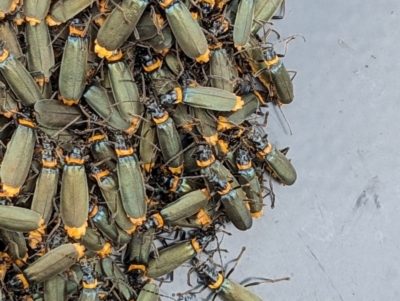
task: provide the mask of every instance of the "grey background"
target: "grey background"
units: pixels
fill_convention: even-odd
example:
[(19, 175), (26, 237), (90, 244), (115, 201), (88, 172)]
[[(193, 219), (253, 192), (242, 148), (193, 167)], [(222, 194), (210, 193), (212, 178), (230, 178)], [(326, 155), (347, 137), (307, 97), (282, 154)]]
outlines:
[[(288, 154), (298, 173), (298, 181), (292, 187), (274, 186), (277, 197), (276, 208), (272, 210), (267, 207), (261, 219), (255, 221), (252, 230), (242, 232), (230, 227), (233, 237), (225, 237), (221, 247), (229, 249), (230, 254), (224, 255), (224, 263), (237, 256), (244, 245), (247, 249), (231, 279), (241, 281), (251, 276), (274, 278), (290, 276), (291, 281), (250, 287), (265, 300), (338, 300), (353, 301), (400, 300), (400, 249), (399, 179), (400, 169), (399, 144), (400, 122), (400, 60), (399, 55), (400, 1), (354, 1), (338, 0), (334, 1), (288, 0), (285, 19), (275, 21), (275, 27), (284, 38), (294, 34), (303, 34), (308, 42), (297, 39), (290, 43), (287, 55), (283, 60), (288, 69), (295, 69), (299, 73), (294, 80), (295, 98), (293, 103), (283, 108), (293, 130), (293, 136), (289, 134), (279, 111), (272, 107), (267, 131), (270, 139), (278, 148), (291, 147)], [(183, 267), (176, 275), (174, 283), (162, 285), (162, 293), (169, 295), (187, 290), (186, 275), (188, 268)]]

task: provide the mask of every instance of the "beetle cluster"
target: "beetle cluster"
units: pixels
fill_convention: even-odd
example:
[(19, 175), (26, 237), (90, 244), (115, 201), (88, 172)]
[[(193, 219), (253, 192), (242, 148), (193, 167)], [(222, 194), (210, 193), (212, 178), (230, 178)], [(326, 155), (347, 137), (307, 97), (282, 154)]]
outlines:
[[(230, 221), (238, 229), (243, 231), (252, 228), (253, 218), (261, 217), (264, 206), (263, 199), (268, 194), (274, 199), (272, 188), (264, 188), (264, 173), (269, 174), (283, 185), (292, 185), (296, 179), (296, 172), (286, 154), (272, 145), (256, 119), (269, 116), (260, 109), (269, 103), (280, 106), (293, 101), (293, 86), (288, 72), (271, 44), (263, 42), (256, 33), (283, 8), (282, 0), (119, 0), (108, 1), (80, 0), (1, 0), (0, 5), (0, 126), (1, 158), (0, 179), (0, 300), (66, 300), (67, 296), (74, 300), (158, 300), (159, 287), (152, 281), (170, 273), (205, 249), (225, 223)], [(225, 300), (262, 300), (249, 290), (211, 271), (204, 264), (196, 265), (201, 278)], [(154, 241), (165, 242), (163, 234), (190, 228), (190, 238), (151, 252)], [(262, 84), (263, 89), (256, 89), (256, 81)]]

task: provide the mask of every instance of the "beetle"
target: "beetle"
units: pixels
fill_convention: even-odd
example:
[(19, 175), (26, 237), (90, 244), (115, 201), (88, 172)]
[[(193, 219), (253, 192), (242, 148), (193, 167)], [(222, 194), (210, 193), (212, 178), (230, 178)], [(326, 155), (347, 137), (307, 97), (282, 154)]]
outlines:
[(138, 89), (132, 74), (124, 60), (117, 60), (115, 61), (110, 61), (107, 63), (109, 79), (116, 104), (119, 111), (123, 119), (130, 123), (137, 128), (139, 127), (144, 108), (140, 100)]
[(142, 123), (141, 130), (141, 136), (142, 138), (139, 145), (139, 153), (143, 168), (148, 174), (154, 166), (157, 158), (157, 147), (156, 149), (157, 139), (156, 130), (154, 126), (155, 125), (151, 118), (151, 115), (148, 111), (145, 116), (146, 121)]
[(104, 206), (97, 205), (93, 206), (89, 216), (98, 230), (107, 238), (112, 242), (117, 245), (124, 245), (128, 243), (131, 239), (131, 235), (121, 230), (115, 223), (113, 224), (110, 223), (110, 217), (107, 210)]
[(90, 147), (90, 151), (93, 156), (97, 161), (101, 161), (106, 165), (109, 170), (114, 171), (117, 167), (117, 156), (109, 141), (107, 136), (104, 132), (94, 131), (92, 135), (87, 140)]
[[(244, 286), (229, 279), (228, 278), (230, 274), (234, 268), (224, 277), (223, 272), (217, 272), (214, 267), (213, 271), (205, 262), (201, 262), (198, 258), (193, 258), (192, 261), (194, 265), (194, 268), (198, 273), (202, 281), (207, 287), (215, 292), (222, 300), (227, 301), (263, 301), (260, 297), (248, 289)], [(284, 278), (276, 279), (267, 279), (263, 282), (276, 283), (274, 282), (285, 281), (290, 280), (289, 276)], [(260, 284), (258, 283), (251, 283), (246, 286)], [(180, 296), (183, 294), (179, 294)]]
[(4, 41), (0, 45), (0, 71), (6, 80), (9, 85), (11, 89), (24, 106), (32, 107), (38, 100), (42, 99), (42, 95), (40, 90), (37, 84), (28, 71), (17, 58), (13, 53), (9, 53), (4, 47)]
[(179, 55), (174, 52), (169, 52), (164, 58), (164, 62), (170, 71), (174, 74), (178, 76), (183, 72), (184, 67), (180, 58)]
[(130, 36), (128, 40), (133, 42), (138, 41), (146, 41), (153, 38), (159, 33), (165, 22), (164, 18), (159, 14), (152, 10), (150, 11), (145, 11), (139, 20), (136, 26), (135, 30)]
[[(136, 227), (129, 219), (123, 207), (118, 185), (118, 179), (108, 170), (93, 166), (91, 169), (91, 175), (97, 182), (103, 197), (106, 202), (108, 208), (112, 214), (112, 216), (118, 226), (127, 233), (131, 234), (135, 231)], [(103, 220), (108, 220), (108, 218), (103, 218)]]
[[(196, 158), (196, 163), (200, 169), (206, 177), (205, 180), (208, 181), (208, 177), (209, 171), (216, 174), (219, 179), (229, 182), (235, 181), (233, 176), (230, 172), (221, 162), (222, 161), (217, 160), (212, 152), (210, 147), (207, 145), (198, 144), (195, 156)], [(235, 187), (239, 185), (234, 185)]]
[(269, 142), (267, 138), (267, 135), (263, 136), (260, 133), (256, 132), (250, 135), (251, 143), (255, 146), (257, 158), (265, 162), (267, 170), (271, 172), (273, 177), (277, 178), (282, 184), (287, 185), (293, 185), (297, 178), (296, 170), (294, 168), (291, 162), (287, 159), (285, 155)]
[(55, 276), (45, 281), (44, 280), (43, 289), (43, 294), (44, 300), (52, 300), (56, 301), (61, 300), (65, 300), (67, 297), (67, 280), (62, 277), (63, 276), (56, 275)]
[(126, 133), (130, 134), (134, 133), (137, 129), (137, 124), (131, 124), (123, 119), (121, 115), (116, 108), (114, 108), (115, 101), (111, 91), (108, 91), (102, 87), (97, 83), (90, 86), (83, 95), (86, 101), (93, 110), (102, 118), (103, 118), (108, 125), (117, 130), (123, 131)]
[(117, 157), (113, 148), (112, 148), (107, 136), (104, 132), (99, 132), (95, 131), (88, 139), (88, 143), (90, 144), (90, 151), (93, 156), (96, 160), (104, 163), (110, 171), (116, 171), (116, 165)]
[(15, 264), (19, 267), (21, 267), (25, 265), (28, 259), (28, 250), (25, 237), (22, 232), (9, 231), (0, 229), (0, 236), (4, 244), (7, 248), (7, 252)]
[(79, 240), (79, 243), (85, 247), (88, 250), (95, 252), (99, 257), (103, 258), (112, 252), (112, 247), (110, 243), (108, 242), (100, 235), (94, 230), (90, 227), (87, 227), (85, 233)]
[(144, 44), (146, 44), (153, 48), (154, 51), (159, 54), (163, 56), (165, 56), (173, 45), (175, 41), (175, 40), (174, 36), (170, 27), (164, 27), (161, 31), (161, 33), (156, 35), (150, 39), (144, 42)]
[(235, 47), (240, 51), (244, 45), (248, 42), (251, 32), (253, 21), (255, 10), (255, 4), (256, 0), (240, 0), (236, 16), (235, 21), (233, 32), (233, 39)]
[(148, 73), (148, 77), (150, 78), (152, 84), (154, 95), (158, 96), (162, 95), (176, 88), (181, 88), (175, 77), (168, 68), (162, 66), (162, 63), (159, 57), (148, 54), (142, 54), (140, 57), (144, 71)]
[(177, 128), (180, 132), (185, 131), (187, 131), (192, 132), (194, 127), (196, 124), (194, 113), (194, 108), (186, 105), (185, 104), (181, 104), (177, 106), (176, 106), (171, 113), (171, 116)]
[[(44, 226), (46, 228), (50, 220), (53, 209), (53, 199), (56, 195), (59, 176), (59, 171), (57, 167), (57, 161), (53, 153), (53, 146), (49, 143), (43, 142), (42, 161), (42, 169), (36, 182), (35, 189), (31, 206), (31, 210), (32, 210), (40, 214), (44, 221)], [(44, 233), (41, 228), (42, 232), (37, 230), (29, 234), (30, 241), (30, 245), (34, 250), (40, 241)]]
[[(270, 95), (276, 103), (280, 106), (284, 104), (288, 104), (292, 102), (294, 98), (292, 81), (296, 73), (296, 71), (293, 77), (290, 77), (289, 72), (279, 57), (284, 57), (285, 54), (277, 54), (274, 49), (274, 43), (266, 43), (271, 45), (262, 48), (260, 42), (255, 38), (250, 38), (249, 43), (246, 44), (243, 54), (248, 61), (254, 74), (268, 90)], [(294, 35), (284, 40), (285, 46), (285, 53), (286, 53), (288, 43), (292, 40), (299, 36), (306, 40), (302, 35)], [(272, 32), (276, 33), (279, 39), (280, 35), (275, 30), (270, 28), (265, 35), (265, 39)]]
[(18, 113), (18, 104), (17, 102), (11, 94), (7, 89), (6, 85), (2, 82), (0, 80), (0, 114), (8, 118), (11, 118), (17, 111)]
[(20, 43), (19, 43), (15, 29), (13, 27), (11, 22), (3, 20), (0, 24), (0, 35), (2, 39), (3, 42), (4, 40), (7, 46), (7, 50), (11, 53), (17, 58), (20, 58), (23, 54)]
[(32, 196), (34, 192), (36, 182), (38, 174), (39, 174), (40, 166), (40, 160), (39, 156), (36, 156), (38, 149), (36, 148), (34, 152), (35, 153), (34, 158), (31, 163), (28, 175), (18, 195), (13, 200), (13, 204), (16, 206), (20, 206), (28, 209), (30, 204), (25, 204), (30, 201), (30, 196)]
[(257, 77), (266, 89), (270, 90), (270, 83), (271, 85), (270, 75), (268, 71), (268, 66), (266, 62), (265, 62), (263, 50), (261, 47), (261, 42), (254, 36), (250, 36), (248, 43), (243, 47), (245, 48), (241, 51), (241, 55), (249, 64), (253, 74), (253, 76)]
[(199, 62), (203, 62), (205, 63), (209, 61), (210, 50), (209, 50), (206, 38), (199, 25), (192, 16), (186, 6), (180, 0), (158, 0), (159, 5), (164, 9), (169, 25), (170, 26), (174, 36), (182, 50), (187, 56)]
[(30, 25), (34, 26), (41, 23), (45, 18), (49, 10), (51, 0), (24, 0), (24, 9), (25, 19)]
[(205, 207), (200, 209), (196, 214), (190, 217), (178, 220), (172, 223), (173, 226), (185, 227), (189, 228), (202, 229), (207, 229), (211, 227), (218, 220), (222, 213), (219, 210), (219, 205), (215, 197), (210, 199), (208, 203)]
[(28, 232), (32, 231), (37, 230), (43, 226), (43, 220), (38, 213), (32, 210), (14, 206), (8, 206), (0, 205), (0, 229), (11, 231), (22, 232)]
[(49, 13), (46, 17), (46, 23), (50, 26), (54, 26), (59, 25), (66, 22), (78, 14), (86, 8), (93, 3), (93, 0), (82, 0), (78, 1), (74, 0), (64, 0), (62, 1), (57, 1), (51, 8)]
[(242, 231), (249, 230), (252, 226), (252, 218), (249, 210), (249, 206), (245, 199), (246, 196), (243, 192), (241, 193), (242, 188), (237, 188), (233, 187), (229, 182), (220, 178), (215, 174), (207, 171), (208, 177), (209, 182), (213, 184), (215, 188), (214, 188), (220, 196), (220, 199), (225, 208), (226, 214), (231, 222), (233, 223), (236, 228)]
[[(272, 19), (282, 19), (284, 14), (284, 0), (255, 0), (254, 19), (257, 22), (253, 22), (253, 24), (251, 30), (252, 34), (257, 34), (258, 31), (262, 28), (264, 24)], [(274, 17), (274, 16), (277, 11), (279, 7), (282, 7), (283, 13), (283, 15)]]
[(154, 100), (153, 102), (147, 104), (148, 109), (151, 113), (153, 120), (156, 124), (157, 128), (157, 135), (161, 151), (164, 161), (168, 167), (169, 171), (170, 171), (174, 174), (180, 174), (183, 169), (184, 164), (183, 159), (182, 147), (181, 140), (177, 131), (175, 125), (173, 121), (169, 116), (168, 112), (157, 104)]
[(200, 189), (202, 185), (201, 184), (190, 179), (185, 177), (172, 176), (172, 177), (167, 178), (167, 185), (170, 192), (170, 195), (173, 195), (179, 198), (180, 197), (189, 193), (195, 190)]
[(196, 124), (196, 128), (201, 135), (204, 140), (211, 145), (216, 145), (218, 140), (217, 122), (217, 118), (215, 116), (213, 111), (210, 111), (199, 108), (193, 108), (193, 111), (195, 116), (198, 121)]
[(159, 300), (159, 286), (154, 283), (150, 282), (148, 283), (146, 283), (142, 288), (138, 296), (137, 301), (155, 301)]
[(20, 190), (28, 175), (32, 160), (36, 137), (35, 129), (35, 123), (27, 118), (18, 118), (18, 125), (12, 136), (3, 159), (0, 170), (0, 175), (3, 187), (2, 186), (3, 191), (0, 192), (0, 196), (7, 197), (12, 197), (18, 195)]
[(206, 189), (201, 189), (190, 192), (181, 197), (177, 200), (173, 202), (162, 208), (159, 212), (152, 215), (147, 220), (143, 225), (144, 229), (157, 228), (161, 228), (165, 225), (169, 226), (174, 222), (181, 219), (186, 218), (195, 214), (201, 209), (205, 207), (208, 202), (210, 195)]
[(202, 251), (213, 238), (209, 231), (198, 231), (192, 239), (184, 241), (179, 242), (160, 251), (158, 251), (158, 257), (150, 259), (149, 264), (147, 271), (147, 276), (150, 278), (157, 278), (169, 273), (174, 270), (186, 261), (191, 259), (195, 257), (198, 253)]
[(154, 227), (149, 229), (141, 232), (137, 231), (133, 233), (131, 241), (128, 247), (127, 257), (126, 259), (129, 264), (128, 271), (128, 276), (130, 283), (136, 283), (140, 278), (144, 277), (148, 266), (151, 247), (153, 243), (155, 231)]
[(292, 78), (290, 76), (283, 62), (279, 58), (273, 47), (268, 47), (265, 51), (264, 56), (266, 65), (268, 66), (268, 72), (270, 75), (271, 88), (273, 94), (275, 94), (275, 100), (278, 105), (287, 104), (291, 103), (293, 101), (294, 97)]
[(240, 110), (231, 112), (221, 112), (218, 116), (218, 131), (222, 131), (231, 129), (235, 127), (240, 127), (240, 125), (252, 115), (259, 107), (261, 102), (263, 101), (260, 95), (257, 91), (253, 91), (242, 96), (243, 106)]
[(78, 293), (80, 289), (80, 283), (83, 277), (83, 273), (79, 263), (75, 263), (64, 273), (66, 273), (67, 283), (66, 290), (68, 295), (71, 295), (75, 293)]
[(242, 108), (243, 104), (241, 97), (237, 96), (233, 93), (221, 89), (210, 87), (203, 87), (199, 86), (193, 87), (187, 86), (182, 89), (180, 88), (176, 88), (163, 95), (160, 96), (160, 101), (163, 105), (166, 104), (177, 104), (181, 103), (198, 108), (219, 111), (234, 111), (238, 110)]
[(120, 294), (123, 299), (127, 301), (132, 300), (137, 300), (137, 295), (135, 291), (131, 287), (128, 282), (126, 275), (124, 273), (118, 266), (113, 259), (109, 257), (106, 257), (100, 261), (101, 269), (104, 276), (113, 279), (116, 287)]
[(227, 48), (222, 47), (222, 42), (218, 45), (214, 46), (211, 52), (209, 68), (210, 85), (215, 88), (221, 89), (233, 93), (234, 88), (232, 68), (231, 64), (231, 60), (226, 49)]
[(89, 52), (89, 40), (86, 34), (85, 25), (78, 19), (73, 19), (69, 27), (69, 34), (66, 41), (63, 53), (58, 81), (59, 87), (60, 97), (64, 104), (69, 105), (77, 104), (82, 96), (85, 87), (88, 56)]
[(56, 100), (52, 99), (44, 99), (37, 102), (34, 107), (36, 120), (40, 126), (47, 128), (58, 130), (64, 129), (67, 127), (76, 127), (83, 119), (82, 113), (80, 109), (76, 107), (67, 106)]
[(188, 145), (183, 152), (184, 160), (185, 163), (184, 168), (184, 172), (188, 174), (200, 171), (201, 170), (201, 166), (199, 166), (197, 160), (194, 155), (195, 154), (197, 149), (197, 145), (195, 143), (191, 143), (193, 144)]
[[(205, 145), (199, 144), (196, 151), (196, 163), (200, 169), (201, 174), (205, 176), (205, 181), (210, 185), (209, 189), (214, 191), (214, 184), (221, 186), (222, 190), (227, 189), (226, 192), (231, 191), (225, 186), (231, 183), (235, 191), (238, 195), (241, 200), (246, 200), (246, 195), (238, 182), (228, 169), (218, 160), (216, 159), (209, 146)], [(222, 186), (218, 184), (223, 182)], [(230, 193), (228, 196), (230, 197)]]
[[(198, 266), (198, 270), (199, 274), (205, 281), (209, 289), (215, 291), (219, 297), (223, 300), (228, 301), (262, 301), (262, 299), (254, 293), (247, 289), (243, 286), (225, 277), (221, 272), (217, 273), (210, 271), (207, 265)], [(193, 260), (194, 263), (198, 265), (199, 260)]]
[(80, 295), (79, 300), (82, 301), (95, 301), (99, 300), (98, 298), (99, 292), (98, 283), (92, 263), (89, 262), (85, 259), (81, 259), (80, 262), (81, 269), (83, 274), (82, 280), (82, 284), (83, 288)]
[(235, 156), (236, 146), (235, 142), (231, 140), (232, 138), (230, 135), (220, 134), (218, 138), (217, 147), (217, 158), (222, 161), (224, 162), (224, 164), (232, 174), (237, 174), (237, 168), (235, 160)]
[(258, 218), (262, 215), (263, 211), (263, 192), (261, 182), (257, 176), (255, 169), (252, 165), (252, 161), (250, 155), (249, 150), (244, 148), (239, 148), (236, 154), (236, 162), (238, 170), (238, 180), (246, 194), (246, 196), (252, 201), (249, 204), (250, 210), (252, 217)]
[[(83, 246), (89, 251), (95, 252), (95, 254), (101, 258), (103, 258), (110, 254), (112, 250), (112, 248), (111, 244), (104, 239), (99, 233), (90, 227), (88, 227), (85, 232), (78, 241)], [(91, 256), (89, 257), (93, 257), (95, 256)]]
[(66, 158), (66, 164), (63, 169), (62, 181), (60, 195), (61, 213), (61, 217), (64, 223), (64, 227), (70, 237), (78, 239), (85, 234), (87, 225), (89, 201), (89, 195), (87, 177), (84, 166), (84, 160), (82, 152), (79, 148), (75, 147)]
[(43, 282), (66, 270), (74, 264), (79, 259), (83, 257), (85, 248), (81, 245), (77, 243), (74, 244), (68, 243), (60, 246), (52, 250), (32, 263), (20, 274), (15, 275), (8, 283), (11, 290), (16, 291), (20, 291), (29, 287), (29, 286)]
[(55, 63), (54, 53), (52, 45), (48, 26), (45, 22), (41, 22), (38, 24), (34, 25), (27, 23), (25, 28), (27, 43), (27, 63), (28, 69), (33, 75), (36, 82), (42, 87), (44, 86), (45, 82), (49, 82), (50, 77), (52, 74), (52, 68), (54, 67)]
[[(100, 28), (95, 43), (95, 51), (99, 57), (104, 57), (109, 58), (115, 50), (121, 47), (131, 34), (147, 6), (149, 2), (146, 0), (123, 0), (120, 6), (115, 8), (107, 18), (104, 23)], [(114, 37), (111, 40), (110, 37)]]
[(131, 221), (135, 225), (141, 225), (146, 220), (147, 204), (147, 198), (145, 188), (145, 184), (138, 158), (130, 144), (121, 135), (116, 137), (115, 151), (118, 157), (117, 166), (117, 171), (121, 198), (124, 209)]
[(19, 110), (17, 101), (15, 99), (7, 88), (7, 87), (4, 83), (0, 81), (0, 114), (7, 118), (9, 118), (13, 117), (15, 113)]

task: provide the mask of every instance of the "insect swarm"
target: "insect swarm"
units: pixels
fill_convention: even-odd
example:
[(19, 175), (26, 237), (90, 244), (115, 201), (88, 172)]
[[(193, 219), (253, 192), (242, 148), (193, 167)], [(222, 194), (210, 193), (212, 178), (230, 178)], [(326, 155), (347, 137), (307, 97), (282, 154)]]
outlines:
[[(265, 116), (269, 104), (289, 104), (293, 98), (293, 86), (274, 50), (262, 43), (256, 32), (272, 19), (279, 19), (284, 13), (284, 1), (235, 0), (203, 1), (196, 2), (176, 0), (65, 1), (11, 0), (0, 3), (0, 98), (1, 130), (0, 245), (2, 294), (11, 299), (27, 298), (97, 300), (137, 300), (148, 301), (167, 297), (156, 281), (163, 283), (179, 267), (204, 252), (210, 252), (212, 243), (228, 222), (241, 231), (251, 231), (255, 219), (262, 216), (266, 191), (273, 195), (272, 187), (265, 189), (265, 174), (288, 186), (295, 183), (297, 174), (290, 160), (270, 142), (255, 117)], [(217, 274), (213, 276), (197, 262), (197, 269), (222, 298), (236, 300), (261, 300), (245, 288)], [(263, 91), (255, 89), (258, 80), (265, 86)]]

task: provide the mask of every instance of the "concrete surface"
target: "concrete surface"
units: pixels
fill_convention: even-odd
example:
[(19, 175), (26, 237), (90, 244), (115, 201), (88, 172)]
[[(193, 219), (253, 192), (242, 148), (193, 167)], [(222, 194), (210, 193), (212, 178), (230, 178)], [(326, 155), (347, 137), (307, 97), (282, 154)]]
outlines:
[[(267, 131), (270, 139), (280, 148), (291, 147), (288, 155), (298, 172), (298, 182), (292, 187), (275, 186), (277, 200), (275, 209), (266, 209), (263, 218), (256, 220), (251, 231), (240, 232), (230, 227), (233, 237), (226, 237), (221, 247), (230, 250), (223, 263), (237, 256), (244, 245), (248, 248), (230, 279), (241, 281), (251, 276), (273, 278), (291, 276), (291, 281), (250, 287), (265, 300), (296, 301), (322, 301), (326, 300), (361, 301), (400, 300), (400, 227), (399, 196), (400, 152), (399, 148), (400, 118), (400, 69), (399, 46), (400, 4), (399, 0), (367, 1), (334, 1), (288, 0), (285, 19), (276, 21), (274, 27), (285, 37), (295, 34), (305, 35), (307, 42), (298, 39), (291, 42), (284, 62), (288, 69), (296, 69), (298, 74), (294, 81), (296, 100), (283, 108), (293, 130), (293, 136), (289, 135), (278, 110), (273, 108)], [(162, 292), (167, 295), (187, 290), (186, 279), (187, 268), (183, 268), (172, 284), (163, 284)], [(194, 296), (192, 300), (208, 299), (205, 294)]]

